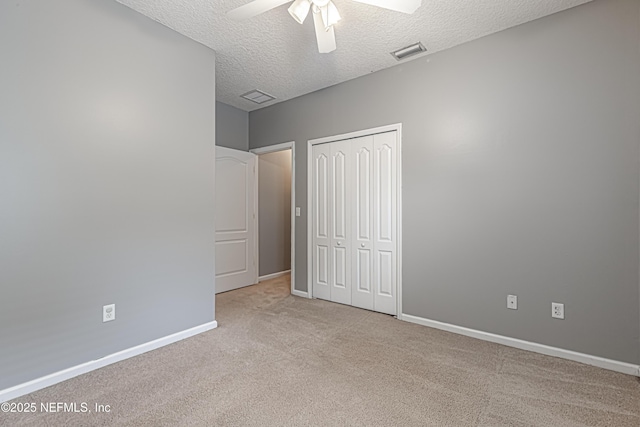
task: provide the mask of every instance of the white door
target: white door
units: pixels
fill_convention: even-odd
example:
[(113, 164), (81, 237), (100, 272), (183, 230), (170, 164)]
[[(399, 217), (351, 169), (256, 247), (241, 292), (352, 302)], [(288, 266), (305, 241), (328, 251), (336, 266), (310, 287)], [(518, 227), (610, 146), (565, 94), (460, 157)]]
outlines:
[(374, 311), (396, 315), (397, 289), (397, 151), (397, 131), (374, 135), (373, 140), (373, 256)]
[(329, 217), (330, 241), (330, 272), (330, 300), (336, 302), (344, 304), (351, 304), (351, 244), (351, 189), (351, 177), (352, 173), (350, 140), (329, 143), (331, 158), (329, 165), (330, 187), (329, 193), (331, 213)]
[(353, 261), (352, 272), (352, 305), (362, 308), (372, 310), (374, 309), (373, 268), (373, 153), (373, 136), (366, 136), (352, 140), (353, 180), (354, 186), (352, 224), (352, 257)]
[(314, 297), (333, 301), (390, 314), (397, 315), (397, 190), (397, 131), (383, 133), (312, 146), (312, 292)]
[(215, 192), (216, 214), (215, 222), (216, 228), (216, 293), (223, 292), (254, 284), (258, 282), (256, 223), (256, 155), (247, 152), (221, 147), (216, 147), (216, 169)]
[(330, 202), (329, 191), (329, 164), (331, 156), (331, 148), (329, 144), (313, 145), (312, 154), (312, 261), (312, 273), (313, 295), (318, 298), (331, 300), (330, 285), (330, 240), (329, 233)]

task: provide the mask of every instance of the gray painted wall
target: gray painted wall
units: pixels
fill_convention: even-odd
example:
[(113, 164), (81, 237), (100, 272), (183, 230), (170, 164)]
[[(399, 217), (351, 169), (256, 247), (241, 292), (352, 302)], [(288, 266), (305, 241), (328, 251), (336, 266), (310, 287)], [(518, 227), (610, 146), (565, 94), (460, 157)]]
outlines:
[(291, 269), (291, 150), (283, 150), (258, 156), (259, 192), (259, 276), (285, 271)]
[(227, 104), (216, 102), (216, 145), (244, 151), (249, 151), (249, 113), (236, 108)]
[[(597, 1), (305, 96), (250, 113), (250, 148), (296, 140), (298, 145), (296, 199), (304, 209), (296, 224), (296, 287), (307, 290), (306, 140), (399, 122), (403, 122), (403, 301), (404, 313), (627, 362), (640, 363), (639, 268), (640, 0), (598, 0)], [(550, 317), (552, 301), (565, 303), (566, 320), (557, 320)], [(506, 310), (506, 294), (519, 295), (519, 310)]]
[[(214, 320), (214, 188), (215, 68), (213, 51), (113, 1), (59, 0), (54, 2), (30, 0), (0, 2), (0, 187), (0, 383), (2, 389)], [(102, 324), (102, 305), (116, 303), (116, 321)]]

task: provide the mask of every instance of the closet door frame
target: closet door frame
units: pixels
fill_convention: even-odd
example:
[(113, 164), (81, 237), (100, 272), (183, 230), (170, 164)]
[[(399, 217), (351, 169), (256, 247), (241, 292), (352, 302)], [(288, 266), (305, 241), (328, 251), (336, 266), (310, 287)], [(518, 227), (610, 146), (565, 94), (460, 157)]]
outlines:
[(313, 294), (312, 275), (313, 265), (312, 252), (312, 197), (313, 193), (312, 176), (313, 167), (312, 160), (312, 153), (314, 145), (334, 142), (366, 136), (396, 131), (397, 141), (397, 150), (396, 163), (397, 177), (395, 190), (397, 197), (397, 222), (396, 226), (397, 246), (397, 267), (396, 274), (397, 286), (396, 317), (402, 320), (402, 123), (397, 123), (369, 129), (331, 136), (310, 140), (307, 143), (307, 258), (307, 290), (308, 298), (314, 298)]

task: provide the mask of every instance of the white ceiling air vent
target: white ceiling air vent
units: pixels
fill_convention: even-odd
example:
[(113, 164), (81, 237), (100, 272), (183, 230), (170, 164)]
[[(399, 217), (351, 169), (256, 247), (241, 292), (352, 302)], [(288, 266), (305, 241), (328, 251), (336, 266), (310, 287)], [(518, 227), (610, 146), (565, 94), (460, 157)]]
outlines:
[(394, 58), (399, 61), (411, 56), (424, 52), (426, 52), (426, 48), (422, 45), (423, 44), (419, 42), (400, 49), (391, 53)]
[(268, 94), (259, 90), (253, 90), (241, 95), (241, 97), (258, 104), (263, 104), (263, 103), (271, 101), (275, 99), (275, 97)]

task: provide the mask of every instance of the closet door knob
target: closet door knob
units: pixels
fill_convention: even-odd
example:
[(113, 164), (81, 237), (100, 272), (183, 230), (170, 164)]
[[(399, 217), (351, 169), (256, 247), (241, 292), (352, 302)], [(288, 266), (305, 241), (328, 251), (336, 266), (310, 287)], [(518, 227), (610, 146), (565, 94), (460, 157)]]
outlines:
[(337, 245), (340, 246), (341, 244), (341, 242), (337, 242)]
[(361, 243), (361, 247), (363, 247), (364, 249), (365, 245), (364, 243), (363, 243)]

